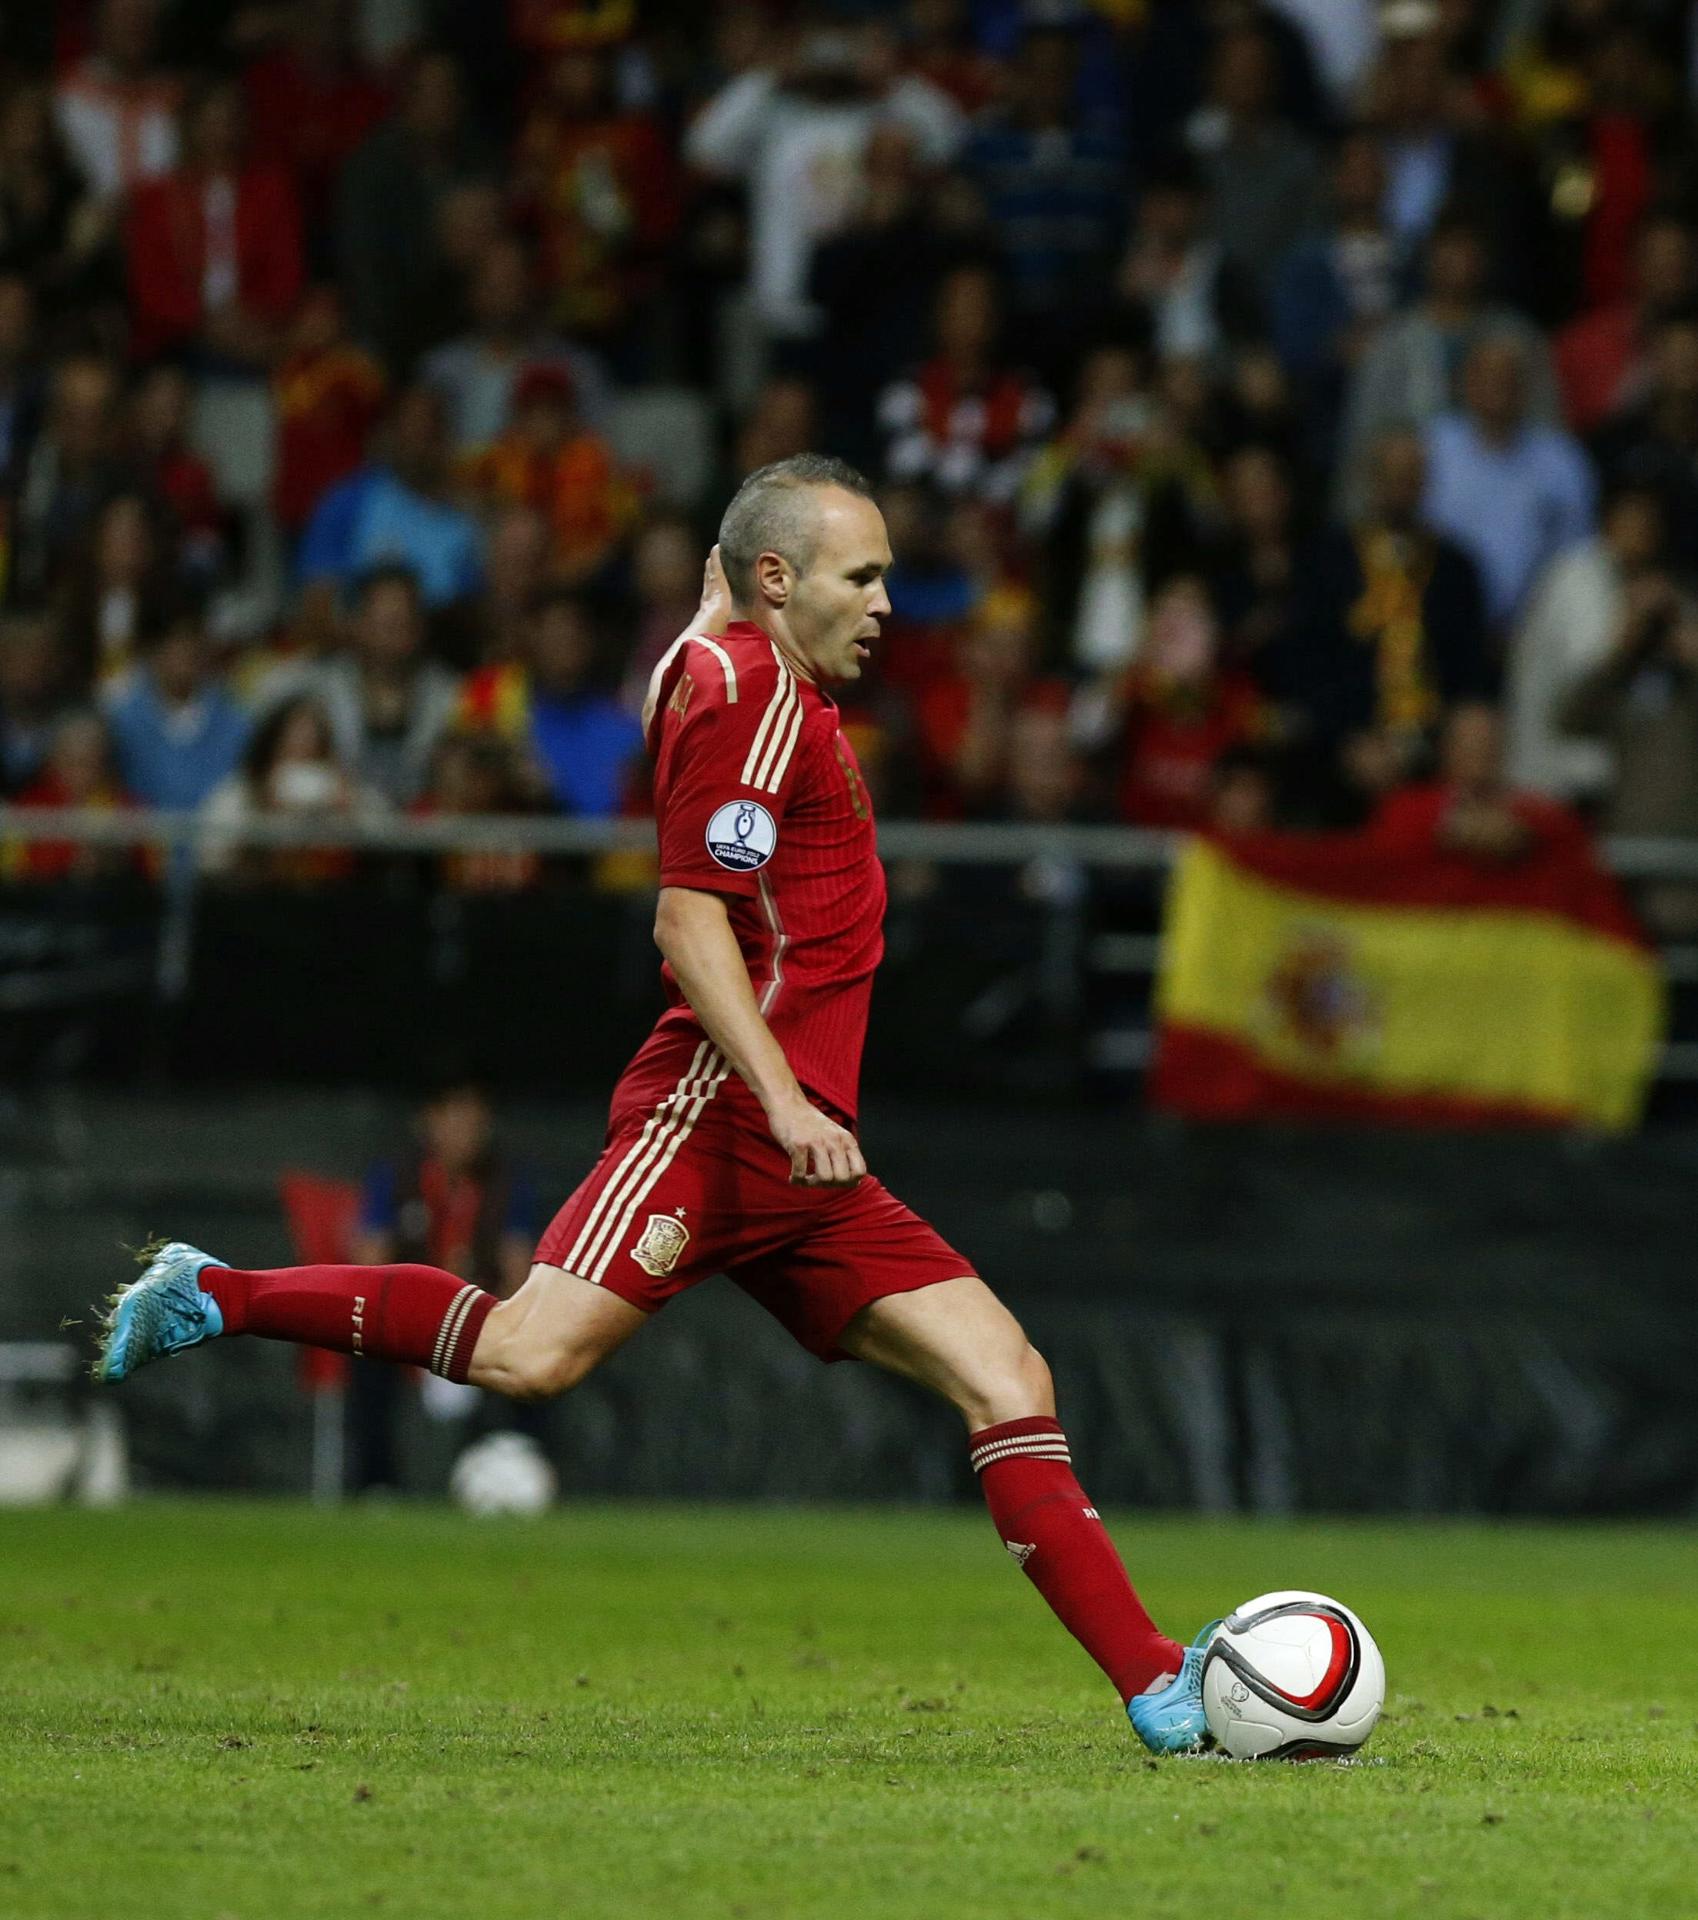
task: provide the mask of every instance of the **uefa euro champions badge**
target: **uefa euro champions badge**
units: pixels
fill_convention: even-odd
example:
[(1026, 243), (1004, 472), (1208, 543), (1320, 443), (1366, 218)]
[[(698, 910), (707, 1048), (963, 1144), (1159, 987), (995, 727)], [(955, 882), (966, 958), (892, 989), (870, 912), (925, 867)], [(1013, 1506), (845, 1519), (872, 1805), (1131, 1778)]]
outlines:
[(706, 828), (706, 845), (713, 859), (723, 867), (735, 872), (751, 872), (765, 865), (772, 855), (776, 844), (776, 823), (768, 810), (756, 801), (740, 800), (724, 804), (712, 816)]
[(645, 1230), (631, 1251), (630, 1257), (651, 1276), (662, 1277), (672, 1272), (690, 1237), (689, 1229), (673, 1215), (650, 1215)]

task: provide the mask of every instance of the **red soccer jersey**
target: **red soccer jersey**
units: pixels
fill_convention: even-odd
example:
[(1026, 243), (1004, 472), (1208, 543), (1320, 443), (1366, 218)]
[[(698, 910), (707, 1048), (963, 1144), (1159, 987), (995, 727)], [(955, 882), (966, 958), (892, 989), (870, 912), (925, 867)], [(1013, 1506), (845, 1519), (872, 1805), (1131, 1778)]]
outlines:
[[(722, 894), (764, 1016), (804, 1089), (853, 1119), (873, 975), (881, 954), (886, 889), (866, 786), (832, 698), (793, 667), (759, 627), (739, 621), (718, 638), (687, 641), (668, 661), (649, 731), (662, 884)], [(705, 1036), (669, 967), (662, 970), (670, 1005), (623, 1077), (614, 1107), (652, 1106), (686, 1079)]]

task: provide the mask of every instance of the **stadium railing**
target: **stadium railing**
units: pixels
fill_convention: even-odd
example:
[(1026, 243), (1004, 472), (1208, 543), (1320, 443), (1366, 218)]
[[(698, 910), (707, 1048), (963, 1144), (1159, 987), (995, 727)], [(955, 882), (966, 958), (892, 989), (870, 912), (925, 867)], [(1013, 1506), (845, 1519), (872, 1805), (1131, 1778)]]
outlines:
[[(50, 842), (107, 849), (153, 849), (162, 857), (164, 921), (160, 943), (160, 987), (167, 995), (179, 987), (203, 849), (338, 849), (399, 856), (519, 851), (564, 857), (653, 852), (653, 822), (646, 818), (599, 819), (503, 815), (372, 818), (269, 814), (238, 823), (210, 822), (196, 811), (87, 808), (47, 809), (0, 805), (0, 845)], [(940, 867), (1017, 867), (1038, 861), (1118, 874), (1159, 876), (1171, 863), (1181, 835), (1118, 826), (926, 822), (896, 819), (879, 823), (880, 852), (888, 860), (928, 863)], [(1698, 882), (1698, 840), (1613, 836), (1600, 842), (1606, 864), (1624, 882)], [(1082, 951), (1096, 974), (1148, 979), (1156, 969), (1160, 941), (1150, 934), (1099, 932)], [(1657, 1077), (1666, 1082), (1698, 1083), (1698, 1041), (1674, 1039), (1664, 1045)], [(1151, 1037), (1141, 1030), (1118, 1034), (1097, 1065), (1136, 1069), (1147, 1057)], [(1661, 956), (1671, 986), (1698, 985), (1698, 944), (1666, 944)]]

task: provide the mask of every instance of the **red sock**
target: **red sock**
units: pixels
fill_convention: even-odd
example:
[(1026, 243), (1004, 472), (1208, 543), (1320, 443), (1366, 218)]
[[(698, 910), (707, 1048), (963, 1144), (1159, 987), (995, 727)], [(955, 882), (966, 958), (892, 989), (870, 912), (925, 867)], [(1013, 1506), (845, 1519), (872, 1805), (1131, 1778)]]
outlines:
[(320, 1265), (251, 1272), (210, 1266), (203, 1270), (198, 1284), (218, 1302), (228, 1334), (246, 1333), (378, 1358), (422, 1365), (452, 1380), (465, 1381), (479, 1333), (497, 1297), (442, 1270), (422, 1265)]
[(1178, 1671), (1184, 1649), (1158, 1631), (1132, 1586), (1113, 1543), (1073, 1473), (1065, 1434), (1055, 1419), (1036, 1417), (1005, 1422), (970, 1435), (971, 1459), (1002, 1540), (1060, 1620), (1100, 1666), (1125, 1702), (1162, 1674)]

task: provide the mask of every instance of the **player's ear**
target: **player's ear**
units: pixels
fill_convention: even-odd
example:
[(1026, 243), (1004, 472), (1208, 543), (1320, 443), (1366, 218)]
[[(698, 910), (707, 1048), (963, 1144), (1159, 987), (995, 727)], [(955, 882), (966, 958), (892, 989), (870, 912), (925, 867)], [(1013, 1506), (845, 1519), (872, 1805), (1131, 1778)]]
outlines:
[(793, 578), (789, 564), (777, 552), (767, 551), (759, 555), (755, 563), (755, 580), (760, 599), (767, 604), (776, 607), (783, 607), (789, 598)]

